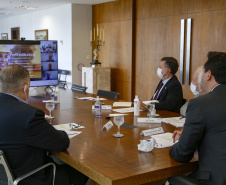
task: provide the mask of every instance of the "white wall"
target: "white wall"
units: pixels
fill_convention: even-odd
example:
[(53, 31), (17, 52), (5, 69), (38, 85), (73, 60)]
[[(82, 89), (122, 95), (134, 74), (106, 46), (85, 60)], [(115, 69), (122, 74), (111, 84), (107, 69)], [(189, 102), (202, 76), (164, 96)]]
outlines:
[(85, 67), (90, 66), (90, 62), (92, 61), (92, 47), (90, 44), (90, 32), (92, 29), (92, 6), (90, 5), (79, 5), (73, 4), (72, 7), (72, 43), (73, 41), (72, 50), (72, 69), (73, 67), (72, 80), (73, 84), (80, 85), (82, 85), (82, 71), (79, 71), (77, 67), (78, 67), (78, 64), (82, 63)]
[[(58, 40), (58, 50), (59, 68), (69, 70), (75, 79), (76, 79), (74, 83), (79, 84), (83, 83), (82, 82), (80, 73), (77, 69), (77, 64), (81, 62), (86, 66), (92, 61), (86, 59), (87, 55), (92, 55), (91, 47), (89, 44), (89, 32), (92, 27), (92, 5), (87, 5), (68, 4), (61, 6), (52, 8), (25, 14), (11, 17), (3, 19), (0, 19), (0, 33), (8, 33), (8, 38), (11, 39), (11, 28), (16, 27), (20, 27), (20, 37), (24, 37), (28, 40), (33, 40), (35, 36), (34, 35), (34, 30), (48, 29), (48, 40)], [(68, 82), (72, 82), (72, 75), (69, 75), (67, 79)]]

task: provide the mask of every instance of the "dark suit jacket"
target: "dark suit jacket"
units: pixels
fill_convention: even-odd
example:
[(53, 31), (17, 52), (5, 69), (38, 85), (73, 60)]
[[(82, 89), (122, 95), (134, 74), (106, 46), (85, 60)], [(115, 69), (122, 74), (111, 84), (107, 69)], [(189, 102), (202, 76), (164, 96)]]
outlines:
[[(24, 174), (42, 165), (48, 161), (48, 157), (46, 156), (47, 150), (49, 150), (57, 152), (61, 152), (67, 149), (69, 145), (69, 139), (66, 133), (62, 131), (58, 131), (47, 122), (44, 117), (44, 112), (25, 103), (19, 101), (15, 98), (11, 96), (6, 94), (0, 93), (0, 149), (4, 151), (6, 157), (13, 172), (16, 177)], [(27, 184), (38, 185), (43, 185), (50, 184), (50, 182), (45, 183), (45, 178), (49, 178), (51, 176), (43, 171), (31, 178), (30, 177), (22, 181), (21, 185)]]
[(226, 85), (219, 85), (211, 92), (207, 94), (190, 100), (188, 106), (186, 114), (186, 121), (180, 138), (178, 142), (171, 147), (170, 152), (171, 156), (178, 162), (189, 162), (193, 157), (195, 150), (198, 149), (199, 160), (197, 169), (193, 173), (191, 177), (198, 179), (202, 182), (207, 185), (226, 185), (226, 111)]
[[(159, 95), (157, 99), (160, 102), (155, 104), (155, 108), (158, 110), (167, 110), (180, 113), (179, 112), (182, 105), (183, 100), (183, 96), (182, 87), (176, 76), (174, 75), (166, 84), (163, 88)], [(160, 81), (155, 91), (155, 92), (157, 91), (161, 81)]]

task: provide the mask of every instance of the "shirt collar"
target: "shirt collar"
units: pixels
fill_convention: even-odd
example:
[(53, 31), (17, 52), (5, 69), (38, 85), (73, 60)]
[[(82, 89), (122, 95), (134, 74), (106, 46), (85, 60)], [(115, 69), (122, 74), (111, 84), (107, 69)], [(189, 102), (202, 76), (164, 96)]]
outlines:
[(171, 77), (167, 79), (163, 81), (162, 80), (164, 86), (172, 77)]
[(212, 92), (216, 87), (220, 85), (221, 84), (218, 84), (214, 87), (213, 88), (211, 91)]
[(27, 102), (16, 96), (8, 93), (3, 93), (9, 95), (17, 99), (18, 101), (28, 104)]

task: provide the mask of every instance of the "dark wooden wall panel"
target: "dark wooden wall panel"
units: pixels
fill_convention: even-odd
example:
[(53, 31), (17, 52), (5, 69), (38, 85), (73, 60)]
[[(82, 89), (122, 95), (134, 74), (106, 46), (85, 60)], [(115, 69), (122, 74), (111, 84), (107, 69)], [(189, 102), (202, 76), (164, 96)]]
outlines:
[[(159, 80), (156, 74), (157, 69), (161, 58), (165, 56), (174, 56), (179, 62), (180, 52), (180, 24), (182, 19), (192, 18), (191, 56), (191, 76), (197, 67), (204, 64), (208, 58), (206, 56), (208, 51), (226, 51), (226, 19), (226, 0), (134, 0), (119, 0), (114, 2), (106, 3), (93, 6), (93, 26), (97, 23), (105, 28), (106, 42), (105, 46), (101, 47), (100, 56), (100, 60), (104, 67), (112, 67), (112, 90), (120, 92), (120, 99), (129, 100), (134, 99), (130, 96), (133, 92), (143, 99), (150, 99), (154, 91)], [(136, 34), (132, 39), (132, 24), (134, 20), (132, 16), (133, 6), (133, 1), (136, 1), (136, 15), (135, 20), (136, 30)], [(188, 99), (193, 97), (189, 86), (183, 85), (184, 97)], [(132, 45), (135, 38), (135, 59), (132, 56)], [(135, 77), (133, 83), (132, 77), (133, 69), (135, 72)], [(136, 65), (132, 65), (134, 60)], [(179, 77), (179, 71), (176, 75)], [(134, 83), (134, 87), (130, 84)]]
[[(196, 68), (206, 62), (207, 58), (206, 56), (208, 51), (226, 51), (225, 36), (226, 35), (225, 10), (226, 8), (224, 0), (211, 1), (209, 0), (171, 0), (167, 1), (161, 0), (137, 0), (137, 34), (136, 41), (137, 39), (136, 54), (136, 76), (135, 93), (146, 99), (151, 97), (159, 80), (156, 74), (156, 69), (158, 66), (160, 59), (164, 56), (174, 56), (179, 62), (180, 52), (180, 29), (181, 19), (192, 18), (192, 28), (191, 51), (191, 70), (190, 75), (191, 77)], [(188, 99), (193, 97), (189, 86), (183, 85), (184, 97)], [(149, 94), (139, 89), (141, 88), (150, 90)], [(179, 71), (176, 75), (179, 77)]]
[(111, 87), (112, 91), (120, 92), (120, 99), (131, 100), (131, 96), (132, 74), (132, 0), (121, 0), (93, 6), (93, 27), (98, 23), (99, 27), (104, 28), (105, 32), (105, 45), (100, 48), (99, 56), (99, 60), (102, 64), (101, 67), (109, 67), (112, 69), (111, 78)]

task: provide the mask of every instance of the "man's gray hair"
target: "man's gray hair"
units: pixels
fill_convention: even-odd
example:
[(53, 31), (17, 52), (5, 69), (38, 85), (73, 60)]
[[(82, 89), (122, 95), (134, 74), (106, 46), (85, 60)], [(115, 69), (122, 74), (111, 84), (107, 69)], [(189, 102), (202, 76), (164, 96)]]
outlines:
[(23, 67), (17, 64), (12, 64), (14, 65), (9, 65), (4, 68), (0, 71), (0, 92), (14, 94), (18, 93), (21, 89), (23, 85), (27, 83), (28, 85), (30, 77), (29, 76), (29, 72)]

